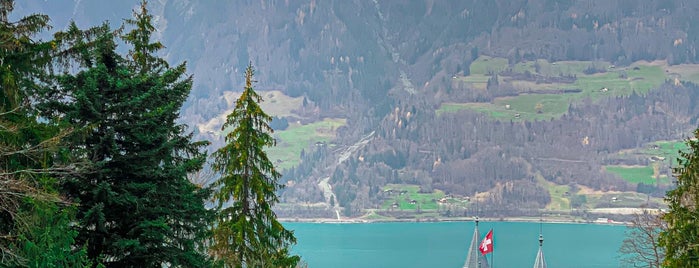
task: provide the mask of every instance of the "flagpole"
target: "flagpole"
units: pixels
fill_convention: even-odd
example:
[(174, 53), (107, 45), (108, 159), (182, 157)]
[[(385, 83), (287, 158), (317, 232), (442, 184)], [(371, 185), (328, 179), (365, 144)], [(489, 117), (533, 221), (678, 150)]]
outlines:
[[(477, 256), (477, 260), (478, 268), (481, 268), (481, 260), (480, 255), (478, 258)], [(478, 226), (479, 220), (478, 216), (476, 216), (475, 219), (476, 230), (478, 230)], [(480, 232), (479, 235), (478, 239), (480, 239)], [(477, 203), (476, 204), (477, 206)]]
[(494, 231), (491, 227), (490, 233), (491, 231), (491, 250), (490, 255), (491, 253), (490, 264), (490, 268), (494, 268), (494, 243)]
[(493, 261), (494, 257), (494, 238), (492, 239), (493, 241), (492, 245), (491, 243), (492, 248), (491, 257), (491, 261), (490, 268), (494, 268), (494, 259)]
[[(477, 195), (473, 195), (476, 203), (476, 209), (475, 216), (476, 214), (475, 221), (476, 229), (478, 230), (479, 219), (478, 216), (479, 213), (478, 208), (478, 204)], [(478, 268), (481, 268), (481, 258), (479, 257), (477, 257)], [(477, 194), (477, 192), (475, 193)], [(480, 236), (480, 233), (479, 234)], [(480, 237), (479, 238), (480, 240)]]

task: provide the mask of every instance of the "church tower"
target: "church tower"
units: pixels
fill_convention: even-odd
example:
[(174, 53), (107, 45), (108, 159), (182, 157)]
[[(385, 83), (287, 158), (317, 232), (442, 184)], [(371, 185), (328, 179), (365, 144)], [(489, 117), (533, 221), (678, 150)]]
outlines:
[(487, 260), (481, 253), (479, 249), (480, 242), (480, 236), (478, 228), (479, 219), (475, 216), (475, 227), (473, 236), (469, 247), (468, 252), (467, 258), (463, 268), (488, 268), (489, 266)]
[(536, 268), (545, 268), (547, 267), (544, 256), (543, 249), (543, 236), (540, 232), (539, 239), (539, 247), (535, 262), (533, 267)]

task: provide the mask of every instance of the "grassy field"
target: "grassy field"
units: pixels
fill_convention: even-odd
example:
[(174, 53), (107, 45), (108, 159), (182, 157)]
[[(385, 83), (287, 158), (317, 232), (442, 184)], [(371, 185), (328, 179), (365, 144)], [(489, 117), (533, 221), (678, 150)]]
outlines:
[[(569, 87), (583, 90), (581, 97), (590, 97), (594, 98), (602, 96), (626, 96), (635, 91), (643, 95), (651, 89), (660, 85), (668, 78), (665, 74), (660, 66), (633, 65), (629, 67), (600, 74), (588, 75), (578, 75), (578, 80)], [(609, 92), (601, 92), (601, 88), (608, 88)], [(626, 73), (626, 78), (622, 77), (622, 73)]]
[[(565, 113), (572, 102), (588, 98), (593, 100), (613, 96), (627, 96), (635, 92), (643, 94), (660, 85), (668, 79), (675, 77), (692, 81), (699, 81), (699, 65), (683, 65), (679, 67), (669, 66), (662, 62), (638, 62), (626, 67), (613, 67), (609, 62), (595, 61), (570, 61), (550, 62), (543, 60), (520, 63), (513, 66), (509, 66), (506, 59), (482, 56), (471, 64), (471, 75), (455, 77), (455, 81), (462, 81), (476, 89), (486, 90), (487, 81), (490, 77), (488, 73), (496, 73), (510, 68), (517, 73), (527, 72), (544, 76), (555, 77), (563, 75), (574, 75), (577, 79), (572, 83), (565, 83), (559, 82), (538, 84), (532, 81), (516, 80), (510, 82), (519, 92), (572, 89), (582, 91), (578, 93), (567, 93), (553, 92), (549, 94), (522, 94), (517, 96), (497, 98), (492, 103), (443, 103), (437, 111), (438, 115), (467, 109), (485, 113), (498, 120), (545, 120), (559, 117)], [(584, 70), (591, 66), (606, 72), (586, 75)], [(504, 81), (505, 77), (500, 76), (499, 81)], [(542, 109), (537, 110), (538, 103)], [(504, 108), (509, 104), (509, 109)]]
[[(277, 146), (266, 148), (269, 159), (273, 161), (279, 170), (290, 168), (299, 164), (301, 151), (309, 148), (318, 142), (327, 144), (335, 138), (336, 128), (346, 125), (346, 119), (336, 118), (325, 118), (321, 121), (318, 121), (306, 124), (301, 124), (297, 122), (289, 122), (289, 127), (285, 130), (279, 131), (275, 131), (274, 136), (277, 141)], [(293, 112), (301, 107), (303, 98), (299, 97), (293, 98), (286, 95), (280, 91), (257, 91), (263, 98), (261, 105), (262, 109), (270, 116), (276, 116), (285, 117), (290, 116), (301, 117)], [(221, 125), (234, 106), (236, 101), (240, 94), (239, 92), (226, 91), (223, 95), (229, 108), (225, 112), (205, 123), (197, 125), (201, 132), (218, 133)], [(225, 130), (224, 134), (231, 130)]]
[[(303, 97), (299, 97), (293, 98), (286, 95), (282, 92), (277, 90), (272, 91), (258, 91), (257, 93), (262, 96), (263, 100), (260, 106), (269, 115), (282, 117), (296, 115), (292, 112), (302, 106)], [(223, 95), (229, 107), (234, 107), (236, 100), (240, 97), (240, 92), (225, 91)]]
[[(688, 81), (699, 84), (699, 64), (681, 64), (677, 65), (668, 66), (667, 68), (669, 75), (673, 78), (677, 78), (683, 81)], [(661, 62), (655, 64), (663, 66), (667, 66), (667, 62)]]
[[(641, 148), (621, 151), (613, 156), (620, 159), (638, 157), (644, 157), (652, 161), (648, 166), (609, 166), (605, 167), (607, 171), (615, 174), (632, 183), (656, 184), (656, 180), (654, 176), (655, 169), (659, 169), (664, 170), (668, 167), (673, 167), (677, 165), (677, 159), (680, 158), (680, 151), (685, 151), (687, 147), (684, 141), (673, 140), (675, 141), (658, 141), (646, 144)], [(670, 180), (664, 171), (659, 173), (660, 184), (669, 184)]]
[[(416, 210), (419, 204), (421, 210), (436, 210), (438, 206), (437, 201), (445, 196), (443, 192), (439, 190), (436, 190), (431, 193), (419, 193), (419, 186), (415, 185), (399, 184), (388, 184), (381, 190), (391, 190), (395, 192), (405, 191), (405, 194), (394, 193), (391, 198), (385, 201), (381, 208), (384, 209), (390, 209), (393, 203), (398, 203), (398, 209), (405, 210)], [(410, 200), (415, 200), (417, 204), (411, 204)]]
[(615, 193), (603, 193), (591, 194), (587, 195), (588, 206), (589, 208), (612, 207), (639, 207), (649, 201), (657, 203), (662, 204), (663, 202), (661, 198), (649, 198), (648, 195), (639, 193), (631, 192), (617, 192)]
[(665, 157), (666, 161), (672, 161), (672, 163), (676, 164), (679, 157), (680, 159), (680, 151), (685, 151), (688, 149), (687, 144), (683, 141), (659, 141), (648, 144), (644, 149), (640, 150), (640, 153), (650, 156), (660, 156)]
[[(510, 105), (510, 110), (515, 113), (519, 113), (522, 118), (533, 120), (537, 120), (548, 119), (559, 116), (567, 112), (570, 100), (570, 96), (567, 94), (527, 94), (514, 97), (509, 97), (499, 98), (494, 102), (496, 107), (504, 108), (506, 105)], [(537, 111), (537, 105), (541, 103), (541, 112)]]
[(660, 204), (663, 203), (662, 198), (650, 198), (645, 194), (633, 192), (609, 192), (595, 191), (583, 186), (576, 192), (571, 192), (570, 186), (566, 185), (560, 185), (547, 181), (540, 177), (538, 179), (539, 184), (548, 190), (551, 197), (551, 202), (544, 208), (548, 211), (555, 211), (564, 212), (572, 209), (571, 204), (571, 199), (582, 198), (582, 203), (575, 209), (589, 209), (603, 207), (638, 207), (650, 201)]
[(554, 211), (570, 210), (570, 200), (568, 199), (570, 188), (568, 185), (559, 185), (552, 182), (547, 181), (542, 177), (538, 174), (537, 179), (538, 184), (542, 186), (549, 191), (551, 197), (551, 201), (546, 207), (547, 210), (556, 210)]
[(605, 166), (606, 171), (613, 173), (621, 177), (625, 180), (629, 182), (634, 183), (655, 184), (656, 180), (654, 177), (654, 172), (653, 167), (649, 166), (635, 166), (631, 167), (623, 166)]
[(504, 70), (508, 67), (508, 60), (504, 58), (484, 56), (481, 56), (470, 64), (470, 75), (485, 75), (491, 73), (497, 73)]
[(465, 83), (471, 87), (472, 88), (482, 90), (486, 90), (487, 86), (487, 82), (490, 77), (485, 75), (479, 74), (474, 74), (467, 76), (463, 76), (455, 78), (457, 81), (461, 81)]
[(267, 148), (269, 159), (275, 162), (277, 167), (281, 169), (288, 168), (298, 165), (300, 158), (301, 150), (306, 150), (318, 142), (322, 142), (327, 145), (335, 137), (336, 129), (346, 124), (346, 119), (331, 119), (327, 118), (321, 121), (303, 125), (296, 123), (290, 123), (288, 129), (281, 131), (275, 131), (275, 137), (277, 140), (277, 146), (273, 147)]
[(383, 216), (379, 214), (375, 213), (377, 212), (373, 210), (368, 210), (368, 212), (364, 215), (359, 218), (361, 218), (367, 220), (387, 220), (394, 219), (391, 217)]
[[(567, 110), (567, 106), (563, 107), (559, 105), (564, 102), (556, 101), (562, 96), (550, 94), (551, 95), (523, 95), (513, 100), (509, 98), (503, 98), (496, 100), (494, 104), (490, 103), (443, 103), (436, 112), (438, 116), (444, 113), (456, 112), (462, 110), (471, 110), (488, 114), (492, 118), (500, 120), (511, 120), (515, 121), (528, 120), (548, 120), (554, 117), (552, 111), (560, 112), (562, 114)], [(542, 103), (542, 114), (536, 111), (536, 103)], [(534, 97), (540, 97), (532, 104), (530, 103)], [(506, 109), (506, 105), (510, 105), (510, 109)], [(519, 119), (515, 116), (519, 114)]]

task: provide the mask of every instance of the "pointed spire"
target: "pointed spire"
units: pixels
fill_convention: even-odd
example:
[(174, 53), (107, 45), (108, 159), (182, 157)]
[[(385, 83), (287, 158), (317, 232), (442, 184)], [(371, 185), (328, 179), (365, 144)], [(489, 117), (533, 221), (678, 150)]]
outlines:
[(468, 252), (467, 258), (463, 268), (488, 268), (489, 266), (487, 260), (481, 253), (479, 249), (479, 244), (480, 236), (478, 228), (479, 219), (477, 216), (474, 218), (475, 226), (474, 233), (472, 238)]
[(536, 268), (545, 268), (547, 267), (544, 256), (543, 249), (543, 240), (544, 240), (542, 232), (542, 223), (540, 223), (540, 228), (539, 243), (539, 247), (535, 262), (533, 267)]

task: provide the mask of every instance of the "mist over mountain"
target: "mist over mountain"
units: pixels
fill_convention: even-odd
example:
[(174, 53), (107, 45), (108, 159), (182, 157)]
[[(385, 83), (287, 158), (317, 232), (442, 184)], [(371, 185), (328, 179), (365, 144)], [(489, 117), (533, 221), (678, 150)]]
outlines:
[[(672, 154), (662, 155), (644, 149), (686, 138), (697, 125), (697, 94), (699, 25), (694, 18), (699, 10), (699, 1), (571, 0), (362, 1), (271, 0), (209, 1), (163, 0), (149, 2), (167, 58), (172, 63), (186, 62), (195, 82), (191, 97), (181, 113), (181, 120), (190, 125), (200, 139), (212, 140), (214, 147), (222, 144), (216, 119), (231, 108), (226, 96), (241, 90), (243, 68), (251, 61), (258, 71), (256, 89), (288, 97), (290, 101), (267, 104), (280, 107), (293, 101), (302, 103), (276, 114), (290, 123), (289, 131), (329, 119), (345, 121), (337, 127), (329, 127), (325, 137), (298, 145), (303, 150), (285, 167), (283, 202), (314, 205), (285, 207), (280, 215), (333, 217), (336, 209), (349, 216), (359, 216), (369, 208), (393, 217), (434, 205), (438, 214), (469, 213), (473, 206), (450, 206), (439, 198), (479, 201), (486, 215), (535, 215), (541, 210), (592, 209), (607, 207), (658, 206), (659, 198), (671, 184)], [(108, 21), (116, 28), (123, 18), (128, 18), (138, 1), (28, 1), (17, 1), (15, 15), (40, 12), (51, 16), (55, 31), (63, 29), (71, 18), (82, 28)], [(633, 181), (616, 172), (630, 167), (652, 172), (650, 180)], [(417, 185), (418, 191), (408, 199), (391, 190)], [(614, 203), (617, 193), (628, 193), (628, 203)], [(415, 200), (434, 192), (442, 195)], [(663, 161), (651, 161), (651, 157), (663, 157)]]

